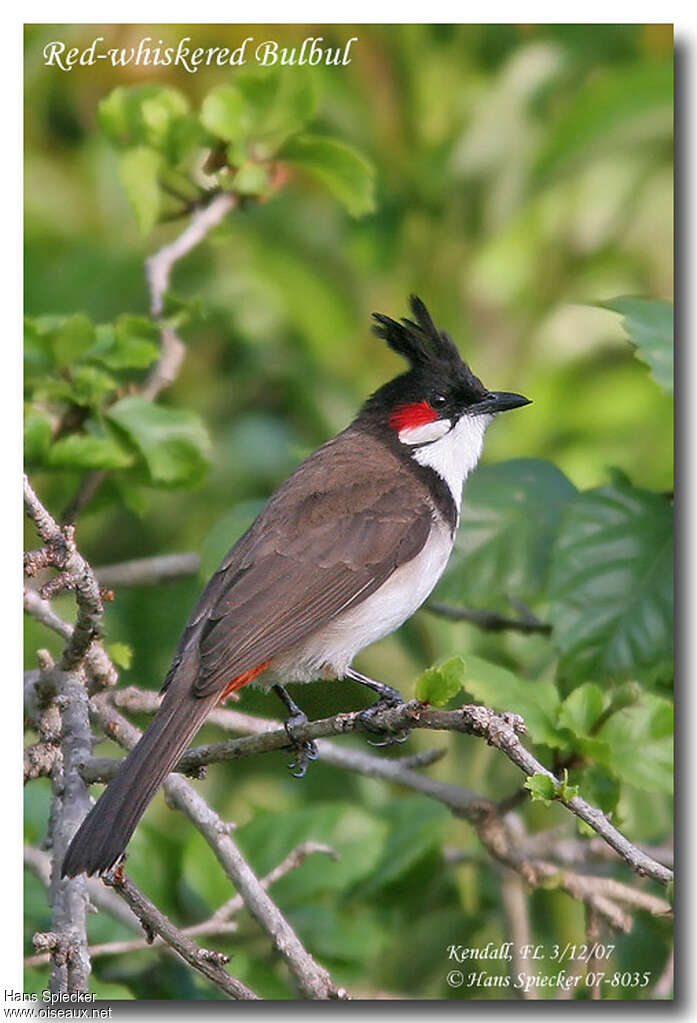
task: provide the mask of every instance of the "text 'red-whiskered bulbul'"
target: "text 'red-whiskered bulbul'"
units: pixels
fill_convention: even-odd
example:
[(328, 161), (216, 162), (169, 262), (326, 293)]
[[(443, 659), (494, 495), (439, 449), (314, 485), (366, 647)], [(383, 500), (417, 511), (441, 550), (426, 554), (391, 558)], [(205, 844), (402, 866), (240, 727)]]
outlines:
[[(449, 561), (458, 522), (463, 482), (479, 460), (487, 427), (496, 413), (528, 404), (528, 399), (516, 393), (489, 391), (462, 360), (449, 334), (436, 328), (421, 300), (411, 297), (412, 320), (396, 321), (376, 313), (374, 332), (409, 361), (410, 369), (373, 393), (349, 427), (310, 455), (272, 496), (254, 523), (230, 550), (204, 590), (182, 634), (163, 687), (164, 699), (150, 726), (77, 831), (62, 863), (64, 876), (105, 871), (119, 860), (146, 806), (212, 708), (228, 694), (251, 682), (276, 689), (290, 712), (287, 728), (292, 741), (294, 724), (307, 719), (284, 690), (285, 683), (349, 677), (379, 693), (378, 706), (401, 701), (399, 692), (354, 670), (351, 663), (360, 650), (398, 628), (428, 597)], [(295, 741), (298, 775), (316, 754), (312, 743)]]

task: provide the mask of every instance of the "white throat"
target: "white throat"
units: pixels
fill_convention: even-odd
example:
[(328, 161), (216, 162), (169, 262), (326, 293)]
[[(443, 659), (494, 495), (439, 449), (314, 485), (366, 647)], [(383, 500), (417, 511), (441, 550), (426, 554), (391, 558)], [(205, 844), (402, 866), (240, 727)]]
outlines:
[(486, 429), (494, 416), (485, 414), (476, 416), (464, 414), (453, 428), (440, 438), (415, 449), (412, 456), (419, 464), (432, 467), (449, 487), (459, 515), (464, 481), (477, 464), (481, 455)]

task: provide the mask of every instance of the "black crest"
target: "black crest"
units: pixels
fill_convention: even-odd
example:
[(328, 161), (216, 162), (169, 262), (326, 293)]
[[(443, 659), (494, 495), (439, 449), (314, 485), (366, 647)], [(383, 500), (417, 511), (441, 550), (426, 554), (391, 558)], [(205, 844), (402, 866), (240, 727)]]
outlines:
[(438, 368), (441, 372), (445, 366), (455, 367), (463, 364), (457, 348), (449, 335), (436, 327), (423, 301), (415, 295), (411, 295), (409, 301), (410, 308), (414, 319), (403, 318), (400, 323), (381, 313), (373, 313), (373, 317), (376, 322), (371, 329), (377, 336), (385, 340), (392, 349), (406, 358), (414, 369)]

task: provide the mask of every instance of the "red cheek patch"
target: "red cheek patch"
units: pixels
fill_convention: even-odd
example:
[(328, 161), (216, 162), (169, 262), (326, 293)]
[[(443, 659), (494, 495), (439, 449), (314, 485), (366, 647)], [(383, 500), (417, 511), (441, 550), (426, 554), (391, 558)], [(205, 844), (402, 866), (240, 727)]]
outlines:
[(437, 414), (425, 399), (419, 402), (401, 405), (395, 408), (388, 419), (388, 426), (399, 432), (405, 429), (417, 427), (433, 421), (438, 418)]

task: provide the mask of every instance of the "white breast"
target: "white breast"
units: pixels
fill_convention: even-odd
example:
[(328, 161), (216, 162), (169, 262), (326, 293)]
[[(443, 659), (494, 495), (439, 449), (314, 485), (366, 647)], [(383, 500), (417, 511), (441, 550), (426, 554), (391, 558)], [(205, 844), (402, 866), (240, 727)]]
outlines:
[(381, 588), (355, 607), (340, 615), (291, 651), (273, 661), (273, 679), (269, 678), (270, 672), (264, 674), (263, 681), (308, 681), (323, 675), (342, 677), (359, 651), (394, 631), (421, 606), (433, 589), (445, 568), (453, 546), (453, 537), (446, 523), (437, 517), (424, 548), (414, 559), (398, 568)]

